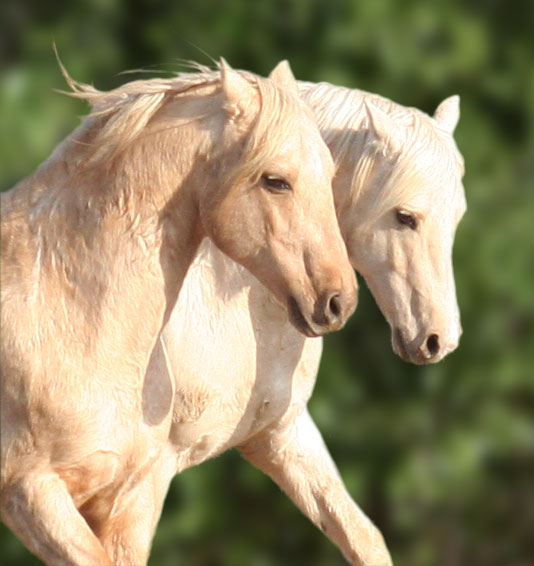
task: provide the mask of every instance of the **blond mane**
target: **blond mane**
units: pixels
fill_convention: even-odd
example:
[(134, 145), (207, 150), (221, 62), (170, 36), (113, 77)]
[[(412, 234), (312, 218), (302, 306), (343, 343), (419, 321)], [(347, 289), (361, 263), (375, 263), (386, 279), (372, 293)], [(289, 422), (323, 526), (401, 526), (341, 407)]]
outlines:
[[(182, 72), (173, 77), (133, 81), (107, 92), (98, 90), (92, 86), (73, 80), (60, 62), (62, 72), (71, 90), (65, 94), (87, 101), (91, 107), (91, 113), (85, 118), (84, 127), (94, 132), (90, 142), (85, 164), (96, 161), (111, 160), (123, 154), (138, 140), (145, 135), (148, 126), (169, 103), (175, 103), (192, 91), (201, 91), (206, 94), (216, 96), (221, 91), (221, 75), (218, 69), (212, 70), (200, 65), (193, 65), (193, 72)], [(262, 174), (262, 164), (271, 156), (279, 152), (282, 142), (297, 128), (303, 112), (313, 121), (312, 112), (299, 98), (272, 81), (245, 71), (236, 71), (250, 83), (259, 94), (260, 108), (253, 121), (244, 145), (240, 167), (232, 175), (239, 178), (253, 178)], [(202, 120), (223, 109), (222, 106), (211, 105), (203, 111), (181, 122), (173, 120), (171, 127), (179, 127), (194, 120)]]
[[(351, 199), (356, 203), (363, 191), (369, 188), (368, 183), (371, 175), (375, 175), (374, 184), (378, 189), (370, 221), (383, 213), (389, 208), (416, 197), (422, 186), (413, 177), (424, 178), (440, 177), (455, 178), (459, 170), (463, 173), (463, 160), (450, 133), (445, 131), (434, 119), (416, 108), (405, 107), (378, 95), (323, 83), (316, 85), (301, 82), (301, 92), (308, 103), (312, 105), (320, 129), (325, 140), (331, 149), (336, 166), (342, 163), (354, 163), (350, 190)], [(375, 127), (375, 121), (380, 113), (385, 113), (395, 128), (394, 136), (390, 131)], [(377, 158), (382, 160), (382, 167), (376, 167)]]

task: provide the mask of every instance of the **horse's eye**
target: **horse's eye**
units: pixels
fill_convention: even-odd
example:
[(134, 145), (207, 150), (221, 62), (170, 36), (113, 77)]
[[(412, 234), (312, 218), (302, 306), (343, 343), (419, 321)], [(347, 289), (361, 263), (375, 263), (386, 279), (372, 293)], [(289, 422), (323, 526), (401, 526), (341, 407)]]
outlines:
[(406, 210), (398, 209), (396, 212), (396, 217), (399, 224), (404, 225), (408, 227), (414, 231), (417, 227), (417, 220), (415, 216), (411, 213), (407, 212)]
[(292, 189), (291, 185), (285, 180), (275, 176), (274, 175), (264, 174), (261, 179), (262, 183), (266, 189), (271, 192), (278, 193), (289, 191), (293, 190)]

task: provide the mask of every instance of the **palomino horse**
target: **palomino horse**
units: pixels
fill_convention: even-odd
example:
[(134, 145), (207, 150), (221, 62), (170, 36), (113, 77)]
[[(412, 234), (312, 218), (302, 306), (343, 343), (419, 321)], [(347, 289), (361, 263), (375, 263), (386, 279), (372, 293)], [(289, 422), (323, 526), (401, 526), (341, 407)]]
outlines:
[(175, 386), (167, 379), (145, 379), (147, 366), (163, 324), (172, 310), (186, 272), (204, 236), (255, 275), (275, 296), (282, 310), (300, 331), (311, 337), (340, 327), (355, 306), (356, 282), (336, 221), (331, 185), (334, 165), (310, 112), (299, 99), (297, 85), (287, 65), (277, 67), (269, 80), (233, 71), (223, 62), (219, 73), (189, 75), (173, 79), (133, 82), (106, 94), (70, 80), (76, 95), (91, 102), (94, 110), (35, 173), (2, 196), (2, 389), (1, 393), (2, 457), (1, 465), (2, 519), (36, 555), (50, 565), (130, 565), (144, 563), (159, 508), (159, 492), (137, 494), (166, 458)]
[[(313, 389), (323, 344), (317, 339), (306, 339), (292, 328), (285, 313), (247, 272), (219, 252), (208, 240), (204, 242), (186, 277), (178, 302), (162, 334), (161, 352), (153, 357), (145, 383), (174, 383), (173, 423), (170, 433), (167, 456), (154, 466), (154, 476), (139, 486), (138, 498), (157, 489), (162, 498), (173, 475), (235, 446), (246, 458), (272, 477), (310, 519), (332, 539), (351, 564), (381, 566), (391, 562), (380, 532), (350, 498), (306, 406)], [(460, 329), (451, 259), (454, 231), (466, 207), (462, 184), (463, 162), (451, 135), (459, 117), (458, 97), (451, 97), (440, 104), (433, 118), (374, 95), (324, 84), (301, 84), (301, 92), (312, 107), (338, 167), (333, 190), (340, 223), (354, 268), (363, 274), (391, 326), (394, 348), (403, 358), (418, 364), (438, 361), (457, 346)], [(160, 373), (165, 351), (169, 374)], [(162, 502), (158, 500), (154, 511), (158, 514)]]

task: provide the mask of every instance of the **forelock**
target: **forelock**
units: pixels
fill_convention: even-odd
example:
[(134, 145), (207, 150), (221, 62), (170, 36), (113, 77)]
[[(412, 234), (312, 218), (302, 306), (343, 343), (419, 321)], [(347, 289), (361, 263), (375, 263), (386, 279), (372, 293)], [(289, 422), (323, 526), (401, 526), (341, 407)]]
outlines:
[[(260, 98), (260, 107), (247, 137), (241, 166), (235, 176), (252, 180), (259, 178), (264, 171), (264, 164), (280, 154), (283, 146), (290, 137), (294, 137), (301, 130), (304, 120), (315, 123), (312, 112), (295, 94), (280, 86), (270, 79), (266, 79), (253, 75), (255, 84), (258, 90)], [(251, 77), (251, 73), (241, 72), (246, 77)], [(317, 139), (321, 140), (318, 132)]]

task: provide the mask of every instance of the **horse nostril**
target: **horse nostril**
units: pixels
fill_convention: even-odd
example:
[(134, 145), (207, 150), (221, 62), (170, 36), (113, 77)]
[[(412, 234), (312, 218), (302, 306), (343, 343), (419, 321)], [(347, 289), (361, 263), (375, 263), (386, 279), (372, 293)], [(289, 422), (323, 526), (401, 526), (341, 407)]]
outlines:
[(331, 315), (333, 315), (328, 317), (336, 320), (340, 318), (342, 313), (341, 299), (339, 293), (334, 293), (330, 298), (327, 304), (327, 312)]
[(345, 297), (340, 291), (332, 291), (323, 295), (316, 305), (315, 311), (312, 317), (312, 321), (316, 324), (324, 328), (324, 331), (330, 331), (339, 329), (346, 319), (347, 315), (347, 306)]
[(440, 347), (439, 342), (439, 338), (437, 334), (433, 334), (428, 337), (427, 342), (428, 343), (426, 343), (428, 351), (431, 356), (435, 356), (439, 351)]

